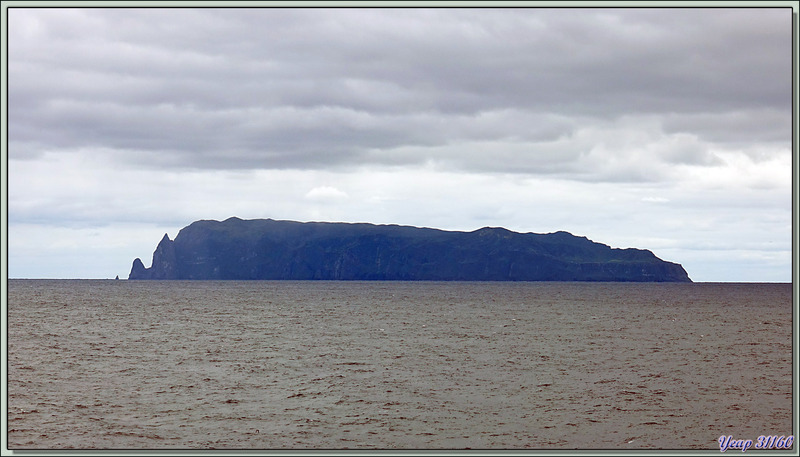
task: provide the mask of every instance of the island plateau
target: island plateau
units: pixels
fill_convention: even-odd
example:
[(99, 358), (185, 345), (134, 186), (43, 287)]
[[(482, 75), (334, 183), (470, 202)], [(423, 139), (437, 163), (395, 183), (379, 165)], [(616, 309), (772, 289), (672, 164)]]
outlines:
[(545, 234), (515, 232), (502, 228), (485, 227), (471, 232), (448, 231), (407, 226), (360, 223), (298, 222), (267, 219), (245, 220), (233, 217), (223, 221), (199, 220), (182, 229), (172, 241), (166, 233), (154, 251), (151, 267), (147, 268), (139, 258), (134, 260), (128, 279), (199, 280), (420, 280), (443, 281), (615, 281), (638, 282), (692, 282), (682, 265), (661, 260), (648, 250), (614, 248), (562, 231)]

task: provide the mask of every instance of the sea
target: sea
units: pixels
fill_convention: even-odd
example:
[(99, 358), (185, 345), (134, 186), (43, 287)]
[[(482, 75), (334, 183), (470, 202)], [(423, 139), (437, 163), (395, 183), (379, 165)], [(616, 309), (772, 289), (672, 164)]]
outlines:
[(774, 449), (794, 445), (793, 295), (792, 284), (676, 283), (235, 281), (16, 280), (8, 280), (7, 327), (7, 447), (12, 450), (436, 450), (720, 450), (721, 442), (770, 445)]

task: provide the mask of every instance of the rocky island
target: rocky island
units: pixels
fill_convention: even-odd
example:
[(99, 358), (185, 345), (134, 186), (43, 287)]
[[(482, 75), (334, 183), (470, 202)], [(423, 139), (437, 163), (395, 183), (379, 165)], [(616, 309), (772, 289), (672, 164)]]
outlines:
[(453, 281), (616, 281), (639, 282), (692, 282), (681, 265), (661, 260), (648, 250), (614, 248), (562, 231), (547, 234), (519, 233), (502, 228), (487, 227), (470, 232), (447, 231), (429, 228), (361, 223), (296, 222), (267, 219), (245, 220), (233, 217), (224, 221), (202, 220), (183, 227), (173, 241), (165, 234), (154, 252), (151, 267), (147, 269), (139, 258), (134, 260), (129, 279), (266, 280), (430, 280)]
[(514, 232), (501, 228), (486, 227), (472, 232), (460, 232), (395, 225), (278, 221), (270, 219), (243, 220), (233, 217), (224, 221), (201, 220), (181, 229), (173, 242), (165, 233), (154, 253), (151, 267), (147, 269), (139, 258), (135, 259), (128, 279), (266, 279), (484, 281), (624, 281), (647, 282), (692, 282), (681, 265), (661, 260), (650, 251), (639, 249), (618, 249), (564, 232), (543, 234)]

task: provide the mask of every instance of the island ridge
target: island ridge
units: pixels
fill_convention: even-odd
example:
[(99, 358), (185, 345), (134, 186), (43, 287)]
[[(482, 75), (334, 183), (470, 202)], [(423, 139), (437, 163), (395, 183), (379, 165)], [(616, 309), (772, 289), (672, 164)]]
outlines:
[(298, 222), (267, 219), (245, 220), (233, 217), (223, 221), (199, 220), (182, 229), (173, 241), (165, 234), (154, 253), (151, 267), (146, 268), (139, 258), (134, 260), (129, 279), (332, 280), (422, 280), (445, 281), (615, 281), (638, 282), (692, 282), (682, 265), (661, 260), (648, 250), (614, 248), (562, 231), (547, 234), (519, 233), (502, 228), (485, 227), (471, 232), (448, 231), (407, 226), (360, 223)]

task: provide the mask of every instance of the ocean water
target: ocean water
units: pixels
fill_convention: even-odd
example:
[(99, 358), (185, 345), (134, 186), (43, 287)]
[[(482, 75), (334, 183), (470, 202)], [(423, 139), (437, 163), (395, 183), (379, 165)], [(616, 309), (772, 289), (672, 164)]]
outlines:
[(793, 435), (792, 284), (464, 283), (414, 282), (370, 282), (10, 280), (8, 294), (8, 447), (14, 449), (717, 449), (720, 435), (757, 442), (758, 436)]

